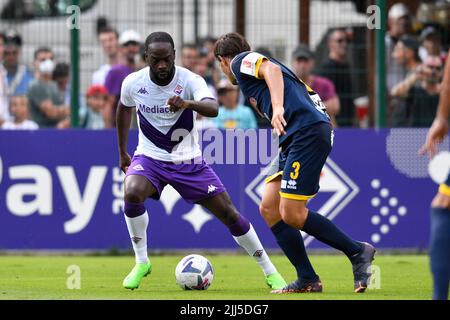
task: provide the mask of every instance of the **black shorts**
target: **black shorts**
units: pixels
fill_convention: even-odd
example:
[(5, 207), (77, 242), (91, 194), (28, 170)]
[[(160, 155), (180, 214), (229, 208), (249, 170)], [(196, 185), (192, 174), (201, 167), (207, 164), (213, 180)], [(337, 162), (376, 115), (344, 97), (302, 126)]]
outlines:
[(271, 181), (282, 175), (280, 194), (283, 198), (298, 200), (307, 200), (315, 196), (319, 190), (319, 182), (322, 169), (332, 148), (333, 138), (334, 134), (330, 123), (321, 122), (305, 128), (303, 128), (296, 133), (283, 145), (279, 155), (279, 164), (278, 162), (279, 171), (266, 179), (266, 183)]

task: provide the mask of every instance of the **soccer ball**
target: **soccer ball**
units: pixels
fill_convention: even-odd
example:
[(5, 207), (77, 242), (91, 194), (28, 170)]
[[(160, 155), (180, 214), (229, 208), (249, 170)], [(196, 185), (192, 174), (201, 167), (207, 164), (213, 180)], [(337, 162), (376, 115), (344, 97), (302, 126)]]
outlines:
[(208, 289), (212, 282), (214, 277), (214, 271), (211, 263), (204, 257), (200, 255), (195, 254), (191, 254), (183, 258), (178, 264), (175, 270), (175, 275), (177, 284), (184, 290), (204, 290)]

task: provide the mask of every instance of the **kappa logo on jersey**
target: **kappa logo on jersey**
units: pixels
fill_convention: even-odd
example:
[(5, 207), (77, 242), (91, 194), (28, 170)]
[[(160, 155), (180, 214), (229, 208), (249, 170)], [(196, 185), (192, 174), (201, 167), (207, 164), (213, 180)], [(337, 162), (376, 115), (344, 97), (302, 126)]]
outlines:
[(140, 90), (139, 89), (137, 93), (142, 94), (148, 94), (148, 92), (145, 87), (141, 87)]
[(213, 185), (209, 185), (208, 188), (208, 194), (213, 192), (217, 190), (217, 187)]
[(133, 169), (137, 171), (144, 171), (144, 169), (141, 164), (138, 164), (134, 166)]
[(175, 89), (174, 88), (174, 92), (178, 95), (180, 95), (183, 91), (183, 87), (181, 85), (177, 85)]

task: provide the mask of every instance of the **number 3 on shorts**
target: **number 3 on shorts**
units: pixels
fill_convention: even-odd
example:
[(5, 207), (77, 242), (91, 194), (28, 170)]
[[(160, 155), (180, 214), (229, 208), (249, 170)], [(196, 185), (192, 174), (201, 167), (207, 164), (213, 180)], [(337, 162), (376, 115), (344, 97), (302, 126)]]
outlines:
[(301, 164), (297, 161), (292, 164), (292, 169), (293, 167), (294, 171), (290, 173), (290, 177), (292, 180), (296, 180), (298, 177), (299, 175), (300, 165)]

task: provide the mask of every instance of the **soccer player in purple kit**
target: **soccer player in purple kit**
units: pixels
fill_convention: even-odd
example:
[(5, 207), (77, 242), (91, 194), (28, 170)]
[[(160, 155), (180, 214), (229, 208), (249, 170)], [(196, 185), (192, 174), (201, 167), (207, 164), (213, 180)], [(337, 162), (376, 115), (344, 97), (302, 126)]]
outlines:
[(319, 189), (320, 174), (333, 145), (333, 131), (324, 105), (319, 96), (284, 65), (276, 60), (252, 51), (244, 37), (237, 33), (228, 33), (218, 39), (213, 50), (222, 70), (232, 83), (237, 84), (257, 112), (268, 119), (279, 136), (281, 151), (279, 155), (279, 167), (276, 173), (268, 178), (260, 207), (260, 212), (271, 229), (279, 245), (297, 271), (298, 279), (282, 289), (274, 290), (273, 293), (289, 293), (322, 292), (322, 283), (309, 261), (300, 232), (301, 230), (332, 247), (342, 251), (349, 259), (352, 265), (354, 280), (354, 292), (361, 293), (367, 289), (371, 275), (370, 270), (375, 251), (372, 245), (354, 240), (341, 230), (333, 222), (306, 207), (308, 200), (315, 196)]
[[(123, 286), (128, 289), (137, 289), (143, 277), (151, 273), (152, 266), (148, 258), (147, 247), (147, 236), (148, 216), (144, 203), (147, 198), (159, 199), (163, 188), (168, 184), (175, 188), (186, 201), (201, 205), (213, 213), (229, 230), (235, 240), (249, 255), (253, 257), (263, 270), (267, 285), (273, 289), (279, 289), (285, 286), (285, 282), (270, 260), (250, 222), (237, 211), (222, 183), (215, 173), (202, 158), (195, 121), (197, 113), (211, 118), (218, 115), (218, 105), (210, 92), (204, 79), (188, 70), (174, 64), (175, 52), (173, 38), (166, 32), (153, 32), (146, 38), (145, 45), (147, 67), (128, 76), (122, 84), (121, 96), (117, 111), (117, 134), (121, 168), (126, 174), (125, 182), (124, 209), (125, 218), (136, 258), (136, 265), (123, 281)], [(131, 120), (132, 112), (137, 112), (139, 131), (139, 142), (132, 160), (127, 152), (127, 139)]]

